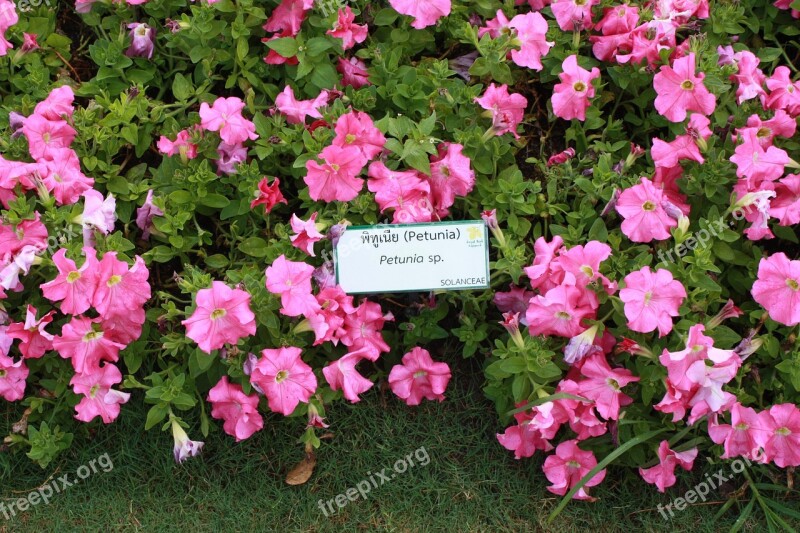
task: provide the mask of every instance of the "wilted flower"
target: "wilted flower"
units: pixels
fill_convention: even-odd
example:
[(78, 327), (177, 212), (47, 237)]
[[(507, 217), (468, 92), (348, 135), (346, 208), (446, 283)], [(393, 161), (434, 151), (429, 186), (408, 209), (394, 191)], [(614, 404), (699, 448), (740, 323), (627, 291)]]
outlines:
[(193, 441), (189, 439), (187, 434), (180, 425), (174, 418), (172, 421), (172, 429), (174, 441), (174, 457), (176, 462), (180, 464), (189, 457), (193, 457), (198, 456), (205, 442), (197, 441)]
[(145, 23), (131, 23), (126, 26), (130, 30), (129, 35), (132, 40), (132, 43), (125, 53), (129, 57), (143, 57), (151, 60), (154, 51), (156, 30)]

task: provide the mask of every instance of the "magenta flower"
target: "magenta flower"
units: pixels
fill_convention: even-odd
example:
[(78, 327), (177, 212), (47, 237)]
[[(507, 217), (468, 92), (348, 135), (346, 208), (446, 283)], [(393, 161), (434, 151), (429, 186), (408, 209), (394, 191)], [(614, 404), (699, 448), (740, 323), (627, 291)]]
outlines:
[(754, 299), (768, 311), (770, 317), (777, 322), (789, 326), (800, 324), (800, 260), (790, 260), (782, 251), (760, 260), (757, 277), (751, 291)]
[(658, 451), (659, 465), (647, 469), (639, 468), (639, 472), (642, 478), (648, 483), (655, 484), (660, 492), (665, 492), (665, 489), (674, 485), (677, 481), (674, 472), (675, 468), (679, 466), (688, 471), (692, 469), (694, 461), (698, 453), (697, 447), (681, 452), (677, 452), (669, 448), (669, 442), (665, 440), (660, 443)]
[(611, 369), (604, 354), (600, 353), (595, 353), (584, 360), (580, 370), (581, 374), (586, 378), (578, 382), (578, 395), (593, 400), (598, 413), (606, 419), (619, 420), (619, 412), (621, 407), (632, 403), (633, 399), (625, 394), (620, 389), (630, 383), (639, 381), (638, 377), (634, 376), (629, 370), (622, 368)]
[(317, 228), (316, 220), (318, 213), (314, 212), (311, 216), (308, 221), (304, 221), (295, 214), (293, 214), (290, 222), (292, 230), (295, 234), (290, 239), (294, 247), (304, 251), (310, 256), (315, 257), (313, 247), (314, 243), (324, 238)]
[(26, 358), (39, 358), (43, 356), (45, 352), (52, 349), (52, 343), (54, 336), (43, 329), (53, 320), (54, 311), (50, 311), (40, 319), (36, 320), (37, 309), (29, 304), (26, 311), (26, 317), (24, 322), (12, 322), (5, 331), (6, 335), (11, 338), (20, 340), (19, 351)]
[(66, 257), (67, 250), (62, 248), (53, 255), (52, 259), (59, 272), (58, 276), (51, 281), (40, 285), (43, 295), (52, 302), (62, 301), (60, 308), (63, 313), (75, 315), (81, 314), (88, 310), (91, 305), (97, 285), (99, 263), (96, 258), (96, 251), (91, 248), (85, 248), (84, 253), (87, 257), (79, 270), (74, 261)]
[(420, 347), (416, 347), (402, 357), (402, 364), (396, 365), (391, 369), (388, 379), (392, 391), (410, 406), (420, 405), (422, 399), (444, 401), (444, 392), (451, 377), (451, 373), (449, 367), (446, 363), (433, 361), (428, 351)]
[(107, 364), (89, 373), (76, 373), (69, 382), (75, 393), (84, 395), (80, 402), (75, 406), (76, 413), (75, 418), (83, 422), (89, 422), (99, 416), (106, 425), (112, 422), (120, 415), (121, 405), (129, 400), (130, 394), (111, 389), (112, 386), (122, 381), (122, 375), (119, 369), (113, 364)]
[(334, 391), (342, 390), (345, 399), (355, 404), (360, 401), (359, 395), (365, 392), (373, 386), (373, 382), (361, 375), (355, 368), (358, 363), (364, 359), (369, 359), (365, 355), (367, 348), (362, 348), (355, 351), (351, 351), (337, 360), (333, 361), (323, 368), (323, 374), (327, 382)]
[(648, 178), (642, 177), (640, 183), (624, 190), (620, 195), (616, 205), (616, 210), (624, 219), (621, 228), (624, 234), (634, 242), (649, 242), (653, 240), (664, 240), (670, 238), (669, 228), (677, 227), (677, 221), (666, 213), (662, 204), (664, 197), (663, 191), (655, 186)]
[(624, 303), (624, 312), (628, 321), (627, 325), (631, 330), (643, 333), (648, 333), (658, 329), (660, 338), (672, 331), (673, 326), (672, 317), (679, 316), (679, 307), (688, 294), (680, 281), (674, 279), (672, 274), (668, 270), (662, 269), (651, 272), (650, 267), (646, 266), (629, 274), (624, 279), (626, 287), (620, 291), (620, 298)]
[(543, 69), (541, 58), (547, 54), (554, 43), (546, 40), (546, 34), (548, 30), (547, 22), (539, 12), (531, 12), (525, 14), (515, 15), (507, 25), (516, 32), (514, 42), (521, 48), (517, 50), (511, 50), (512, 61), (518, 66), (530, 68), (538, 71)]
[(514, 451), (516, 459), (533, 456), (537, 450), (549, 451), (553, 449), (552, 444), (542, 436), (541, 431), (528, 420), (508, 427), (505, 432), (496, 434), (499, 443), (508, 450)]
[(17, 401), (23, 398), (26, 386), (26, 381), (29, 371), (23, 359), (15, 362), (12, 358), (0, 352), (0, 396), (7, 401), (12, 402)]
[(357, 89), (371, 84), (368, 78), (368, 74), (366, 64), (362, 61), (355, 57), (347, 59), (340, 57), (337, 62), (337, 70), (342, 76), (342, 86), (351, 86)]
[(302, 262), (295, 262), (287, 260), (285, 255), (281, 255), (266, 270), (266, 287), (269, 292), (281, 296), (282, 307), (280, 312), (287, 316), (309, 315), (315, 313), (320, 307), (316, 299), (311, 293), (311, 280), (314, 270), (312, 266)]
[(306, 117), (310, 117), (320, 119), (322, 118), (319, 108), (326, 105), (329, 95), (328, 91), (324, 90), (313, 100), (297, 100), (294, 94), (292, 87), (287, 85), (281, 93), (276, 97), (275, 104), (277, 109), (286, 116), (288, 124), (300, 124), (305, 122)]
[(151, 59), (154, 51), (156, 30), (145, 23), (131, 23), (126, 26), (130, 30), (129, 35), (132, 41), (125, 53), (128, 57), (141, 57)]
[(124, 349), (125, 345), (111, 339), (101, 327), (99, 319), (91, 319), (84, 317), (73, 317), (71, 321), (63, 326), (61, 335), (55, 337), (52, 342), (54, 348), (62, 358), (70, 359), (76, 373), (83, 374), (91, 374), (99, 371), (101, 361), (117, 362), (120, 350)]
[(451, 0), (389, 0), (390, 5), (399, 13), (408, 16), (415, 17), (411, 25), (413, 28), (420, 29), (433, 25), (441, 18), (449, 15), (451, 10)]
[[(543, 470), (547, 478), (552, 484), (546, 488), (552, 493), (563, 496), (594, 468), (598, 464), (593, 452), (581, 450), (578, 446), (578, 441), (574, 439), (562, 442), (557, 447), (554, 454), (547, 457), (543, 466)], [(607, 471), (604, 469), (599, 472), (574, 494), (573, 499), (595, 501), (585, 490), (601, 483), (605, 477)]]
[(524, 112), (528, 105), (527, 99), (522, 94), (509, 94), (508, 86), (504, 84), (498, 87), (493, 82), (486, 89), (483, 96), (474, 99), (482, 108), (490, 112), (492, 119), (492, 129), (497, 137), (506, 133), (512, 133), (518, 140), (517, 128), (524, 118)]
[(232, 289), (221, 281), (214, 281), (211, 288), (201, 289), (196, 294), (196, 308), (190, 318), (181, 322), (186, 328), (186, 336), (195, 341), (200, 349), (209, 354), (214, 350), (221, 348), (227, 343), (235, 344), (242, 338), (255, 334), (256, 330), (255, 316), (250, 308), (250, 296), (246, 291), (238, 289)]
[(386, 139), (379, 129), (375, 126), (373, 120), (367, 113), (356, 111), (351, 111), (338, 118), (334, 130), (336, 135), (331, 144), (342, 147), (353, 146), (359, 148), (364, 156), (368, 160), (374, 159), (383, 151)]
[(317, 380), (310, 366), (301, 360), (301, 349), (294, 347), (282, 347), (278, 349), (262, 349), (262, 356), (253, 367), (250, 377), (251, 382), (261, 390), (268, 400), (269, 407), (272, 411), (288, 416), (292, 413), (300, 402), (307, 403), (316, 390), (317, 386)]
[(296, 36), (299, 32), (307, 11), (311, 9), (314, 4), (314, 0), (282, 0), (279, 6), (273, 10), (272, 14), (267, 22), (263, 27), (267, 32), (286, 32), (287, 36)]
[(716, 97), (707, 90), (703, 84), (704, 73), (696, 74), (696, 60), (694, 52), (675, 60), (672, 66), (664, 65), (654, 77), (654, 85), (657, 95), (655, 102), (655, 106), (658, 112), (672, 122), (682, 122), (686, 117), (688, 111), (693, 111), (706, 115), (710, 115), (716, 107)]
[(355, 16), (349, 6), (345, 6), (344, 9), (339, 9), (337, 20), (333, 28), (327, 31), (326, 33), (336, 38), (342, 39), (342, 44), (343, 50), (348, 50), (357, 44), (365, 41), (368, 34), (368, 29), (367, 25), (362, 25), (354, 24)]
[(212, 405), (211, 417), (224, 420), (223, 428), (226, 433), (235, 437), (237, 442), (244, 440), (263, 428), (263, 419), (257, 409), (259, 398), (257, 394), (245, 395), (240, 384), (230, 384), (227, 376), (223, 376), (219, 382), (209, 391), (208, 400)]
[(307, 175), (303, 178), (309, 189), (309, 196), (316, 201), (322, 200), (326, 202), (339, 201), (345, 202), (355, 199), (363, 187), (363, 180), (358, 177), (367, 161), (360, 148), (352, 146), (341, 147), (332, 145), (323, 149), (320, 155), (323, 165), (312, 159), (306, 162)]
[(200, 108), (201, 127), (208, 131), (218, 131), (223, 142), (229, 145), (238, 145), (248, 140), (254, 140), (259, 137), (255, 132), (255, 124), (241, 115), (246, 103), (236, 97), (225, 98), (218, 97), (210, 108), (207, 103), (203, 102)]

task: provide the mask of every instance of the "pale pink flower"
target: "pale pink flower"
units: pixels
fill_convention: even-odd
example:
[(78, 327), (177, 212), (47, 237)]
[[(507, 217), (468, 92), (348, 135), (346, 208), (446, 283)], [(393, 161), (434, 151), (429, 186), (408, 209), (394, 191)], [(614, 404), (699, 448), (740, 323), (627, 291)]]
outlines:
[(229, 145), (237, 145), (243, 143), (249, 139), (254, 140), (258, 138), (254, 123), (242, 116), (245, 103), (237, 97), (224, 98), (219, 96), (210, 108), (207, 103), (203, 102), (200, 108), (201, 127), (208, 131), (218, 131), (223, 142)]
[(716, 97), (708, 91), (703, 84), (705, 73), (696, 74), (696, 60), (694, 52), (687, 56), (678, 58), (673, 62), (672, 66), (664, 65), (654, 77), (654, 85), (657, 95), (655, 102), (656, 110), (672, 122), (682, 122), (686, 117), (688, 111), (694, 111), (706, 115), (710, 115), (716, 107)]
[(183, 160), (190, 160), (196, 158), (198, 146), (191, 142), (191, 133), (187, 130), (181, 130), (176, 135), (175, 141), (171, 141), (168, 137), (161, 135), (157, 145), (158, 151), (168, 156), (180, 155)]
[(259, 398), (257, 394), (245, 395), (240, 384), (230, 384), (227, 376), (223, 376), (220, 381), (208, 392), (208, 401), (212, 404), (211, 417), (224, 420), (223, 428), (226, 433), (235, 437), (237, 442), (244, 440), (263, 428), (263, 419), (257, 409)]
[(310, 256), (315, 257), (313, 247), (314, 243), (324, 238), (317, 228), (316, 220), (318, 213), (314, 212), (308, 220), (304, 221), (295, 214), (293, 214), (290, 222), (292, 230), (295, 234), (290, 237), (293, 246), (304, 251)]
[(451, 0), (389, 0), (390, 4), (398, 13), (409, 16), (414, 17), (414, 21), (410, 24), (413, 28), (420, 29), (433, 25), (441, 18), (449, 15), (451, 10)]
[(737, 103), (741, 105), (744, 101), (759, 97), (763, 106), (766, 99), (766, 92), (763, 87), (766, 78), (762, 71), (758, 67), (760, 60), (752, 52), (745, 50), (737, 54), (737, 60), (738, 72), (731, 77), (738, 85), (736, 91)]
[(791, 403), (770, 406), (769, 413), (772, 420), (768, 428), (770, 434), (765, 446), (765, 454), (767, 458), (781, 468), (800, 466), (800, 409)]
[(75, 418), (83, 422), (89, 422), (99, 416), (106, 425), (112, 422), (120, 415), (121, 405), (126, 403), (130, 399), (130, 394), (121, 392), (110, 388), (114, 385), (122, 381), (122, 375), (119, 369), (113, 364), (108, 364), (89, 373), (77, 373), (72, 377), (70, 384), (76, 394), (82, 394), (83, 398), (75, 407), (76, 413)]
[(297, 124), (304, 123), (307, 116), (318, 119), (322, 118), (319, 108), (326, 105), (329, 95), (328, 91), (324, 90), (313, 100), (297, 100), (291, 86), (287, 85), (281, 93), (276, 97), (275, 104), (278, 110), (285, 115), (289, 124)]
[(708, 419), (708, 435), (715, 443), (724, 445), (724, 452), (721, 458), (726, 459), (740, 456), (752, 460), (758, 460), (761, 454), (761, 450), (765, 447), (770, 435), (769, 431), (771, 419), (768, 411), (756, 412), (753, 408), (745, 407), (737, 402), (731, 407), (730, 412), (731, 419), (730, 424), (718, 423), (718, 414)]
[(402, 363), (393, 367), (387, 379), (393, 392), (410, 406), (419, 405), (422, 399), (444, 401), (444, 392), (451, 377), (449, 366), (445, 363), (433, 361), (428, 351), (420, 347), (416, 347), (402, 357)]
[(151, 59), (154, 51), (155, 43), (156, 29), (145, 23), (135, 23), (127, 24), (127, 28), (130, 30), (129, 35), (131, 39), (131, 44), (125, 52), (125, 55), (129, 57), (141, 57)]
[(521, 48), (517, 50), (511, 50), (511, 59), (516, 65), (533, 69), (538, 71), (542, 69), (541, 57), (545, 56), (554, 45), (554, 42), (546, 41), (546, 34), (548, 30), (547, 22), (541, 14), (537, 12), (516, 15), (507, 25), (516, 32), (514, 42)]
[(664, 240), (670, 238), (669, 228), (677, 227), (677, 221), (666, 213), (662, 205), (664, 194), (661, 189), (655, 187), (648, 178), (642, 177), (640, 183), (626, 189), (621, 193), (616, 205), (616, 210), (624, 219), (621, 228), (624, 234), (634, 242), (649, 242), (653, 240)]
[(679, 315), (679, 308), (688, 294), (680, 281), (674, 279), (672, 274), (667, 269), (658, 269), (652, 273), (649, 266), (646, 266), (629, 274), (624, 279), (626, 287), (620, 291), (620, 298), (624, 303), (624, 312), (628, 321), (627, 325), (631, 330), (643, 333), (648, 333), (658, 329), (660, 338), (672, 331), (673, 323), (672, 318)]
[(754, 299), (768, 311), (770, 317), (777, 322), (789, 326), (800, 324), (800, 260), (790, 260), (782, 251), (760, 259), (757, 277), (751, 291)]
[(316, 299), (311, 293), (311, 280), (314, 270), (312, 266), (302, 262), (295, 262), (287, 260), (285, 255), (281, 255), (266, 270), (266, 287), (269, 292), (281, 296), (282, 307), (280, 312), (287, 316), (296, 316), (314, 314), (320, 307)]
[(181, 323), (186, 327), (186, 336), (195, 341), (200, 349), (207, 353), (223, 347), (226, 343), (235, 344), (242, 338), (255, 334), (256, 330), (255, 316), (250, 308), (250, 296), (246, 291), (239, 289), (232, 289), (221, 281), (214, 281), (211, 288), (201, 289), (196, 294), (196, 307), (192, 315)]
[(99, 192), (93, 189), (90, 189), (83, 193), (84, 203), (84, 208), (82, 216), (82, 222), (85, 229), (96, 230), (107, 236), (113, 230), (116, 219), (116, 200), (110, 192), (106, 198)]
[(317, 380), (310, 366), (301, 360), (301, 349), (294, 347), (282, 347), (278, 349), (265, 349), (261, 351), (262, 356), (253, 367), (250, 377), (251, 382), (267, 397), (270, 410), (288, 416), (292, 413), (300, 402), (307, 403), (316, 390), (317, 386)]
[(52, 121), (65, 120), (72, 117), (74, 110), (73, 105), (74, 97), (74, 93), (72, 89), (69, 85), (63, 85), (50, 91), (47, 97), (36, 105), (34, 109), (34, 113)]
[(589, 99), (595, 96), (595, 90), (591, 81), (600, 77), (600, 70), (595, 67), (590, 71), (578, 66), (577, 55), (573, 54), (567, 57), (562, 64), (563, 73), (559, 74), (560, 83), (556, 84), (551, 100), (554, 115), (566, 120), (577, 119), (583, 121), (586, 117), (586, 111), (590, 105)]

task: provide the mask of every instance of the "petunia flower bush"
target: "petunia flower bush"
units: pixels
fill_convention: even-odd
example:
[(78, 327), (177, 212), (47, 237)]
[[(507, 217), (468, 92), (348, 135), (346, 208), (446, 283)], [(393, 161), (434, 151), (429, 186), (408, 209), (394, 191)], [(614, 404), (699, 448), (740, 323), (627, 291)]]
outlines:
[[(0, 403), (4, 408), (3, 452), (24, 453), (43, 467), (126, 413), (126, 403), (143, 400), (150, 408), (141, 427), (172, 432), (177, 462), (199, 455), (210, 431), (228, 433), (232, 446), (288, 416), (307, 454), (321, 446), (320, 431), (337, 427), (325, 409), (335, 402), (357, 403), (367, 394), (389, 393), (410, 407), (447, 399), (449, 382), (464, 357), (479, 360), (486, 394), (498, 410), (497, 440), (485, 443), (520, 460), (541, 455), (548, 490), (566, 499), (594, 500), (590, 490), (626, 470), (664, 493), (694, 466), (742, 457), (754, 462), (747, 475), (770, 478), (767, 491), (792, 484), (792, 469), (800, 465), (800, 136), (800, 3), (783, 0), (648, 2), (583, 1), (319, 0), (81, 0), (17, 12), (11, 0), (0, 0), (0, 146)], [(483, 219), (491, 233), (490, 290), (354, 295), (337, 285), (334, 248), (346, 227)], [(752, 489), (771, 524), (780, 524), (780, 510)]]

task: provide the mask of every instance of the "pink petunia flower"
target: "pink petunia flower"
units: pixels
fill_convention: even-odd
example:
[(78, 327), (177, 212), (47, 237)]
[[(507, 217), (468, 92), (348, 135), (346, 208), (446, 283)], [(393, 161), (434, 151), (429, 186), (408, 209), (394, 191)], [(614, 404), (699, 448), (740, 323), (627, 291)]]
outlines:
[(182, 130), (176, 134), (175, 141), (171, 141), (168, 137), (162, 135), (158, 140), (157, 147), (160, 153), (170, 156), (179, 155), (184, 162), (196, 158), (197, 156), (198, 145), (191, 142), (191, 133), (187, 130)]
[(129, 57), (139, 57), (152, 59), (155, 45), (156, 29), (145, 23), (134, 22), (126, 25), (129, 32), (129, 36), (131, 40), (131, 44), (125, 52), (125, 55)]
[(399, 13), (408, 16), (415, 17), (411, 25), (413, 28), (420, 29), (433, 25), (441, 18), (449, 15), (451, 10), (451, 0), (389, 0), (390, 5)]
[(598, 413), (606, 419), (619, 420), (619, 412), (621, 407), (632, 403), (633, 399), (622, 392), (622, 388), (630, 383), (639, 381), (638, 377), (634, 376), (629, 370), (622, 368), (611, 369), (604, 354), (600, 353), (595, 353), (584, 360), (579, 372), (586, 378), (578, 382), (578, 395), (594, 401)]
[(368, 168), (368, 189), (375, 194), (375, 199), (380, 207), (382, 213), (388, 209), (395, 209), (393, 223), (401, 222), (404, 217), (408, 217), (420, 222), (427, 222), (431, 220), (433, 215), (432, 211), (433, 207), (430, 197), (430, 183), (421, 174), (414, 170), (402, 171), (393, 171), (387, 168), (382, 161), (375, 161)]
[(782, 252), (760, 259), (757, 277), (751, 291), (754, 299), (768, 311), (770, 317), (777, 322), (789, 326), (800, 324), (800, 260), (791, 260)]
[(757, 413), (754, 409), (744, 406), (737, 402), (730, 408), (731, 424), (719, 423), (717, 414), (708, 419), (708, 435), (717, 444), (724, 444), (724, 452), (721, 458), (726, 459), (740, 456), (752, 460), (758, 460), (761, 454), (761, 450), (765, 447), (770, 435), (769, 431), (771, 419), (767, 410)]
[(624, 219), (621, 228), (624, 234), (634, 242), (649, 242), (653, 240), (664, 240), (670, 238), (669, 228), (677, 227), (677, 221), (666, 213), (662, 204), (664, 197), (663, 191), (655, 186), (648, 178), (642, 177), (640, 183), (624, 190), (620, 195), (616, 205), (616, 210)]
[(129, 400), (131, 394), (111, 389), (112, 386), (122, 381), (122, 375), (119, 369), (113, 364), (107, 364), (91, 373), (77, 373), (72, 377), (70, 384), (76, 394), (83, 394), (81, 400), (75, 407), (76, 413), (75, 418), (83, 422), (89, 422), (99, 416), (106, 425), (112, 422), (120, 415), (121, 406)]
[(667, 488), (673, 486), (677, 482), (674, 472), (676, 467), (679, 466), (688, 471), (692, 469), (694, 461), (698, 453), (697, 447), (681, 452), (677, 452), (669, 448), (669, 443), (666, 439), (660, 442), (658, 451), (659, 465), (647, 469), (639, 468), (639, 472), (644, 481), (651, 484), (655, 484), (660, 492), (664, 493)]
[(655, 102), (655, 106), (658, 112), (672, 122), (682, 122), (686, 117), (688, 111), (693, 111), (706, 115), (710, 115), (716, 107), (716, 97), (707, 90), (703, 83), (704, 73), (696, 74), (696, 60), (694, 52), (686, 56), (676, 59), (671, 66), (663, 65), (654, 78), (654, 85), (657, 95)]
[(438, 148), (438, 157), (431, 157), (431, 174), (429, 178), (432, 202), (439, 216), (445, 216), (449, 208), (454, 204), (456, 196), (464, 197), (472, 191), (475, 183), (475, 173), (471, 166), (471, 160), (462, 153), (464, 147), (460, 144), (448, 143), (441, 143)]
[(127, 262), (117, 259), (117, 252), (106, 252), (98, 266), (97, 275), (97, 286), (92, 299), (92, 305), (100, 315), (123, 315), (131, 311), (142, 308), (151, 297), (151, 289), (148, 282), (149, 272), (141, 256), (135, 256), (133, 267), (129, 267)]
[(336, 38), (342, 39), (342, 45), (344, 50), (348, 50), (357, 44), (365, 41), (368, 34), (368, 29), (367, 25), (362, 25), (354, 24), (355, 16), (349, 6), (345, 6), (344, 9), (339, 9), (337, 20), (333, 28), (327, 31), (326, 33)]
[(310, 256), (315, 257), (313, 247), (314, 243), (324, 238), (317, 228), (316, 220), (318, 213), (314, 212), (310, 217), (308, 221), (304, 221), (295, 214), (293, 214), (290, 222), (292, 230), (295, 234), (290, 237), (293, 246), (304, 251)]
[(530, 335), (534, 336), (543, 335), (547, 336), (552, 335), (568, 338), (574, 337), (587, 329), (582, 323), (582, 319), (594, 316), (595, 310), (584, 302), (584, 293), (580, 288), (569, 284), (562, 284), (549, 290), (543, 295), (534, 296), (530, 301), (526, 314)]
[(258, 138), (254, 123), (242, 116), (245, 103), (237, 97), (226, 98), (218, 97), (210, 108), (207, 103), (203, 102), (200, 108), (201, 127), (208, 131), (218, 131), (223, 142), (229, 145), (237, 145), (243, 143), (249, 139), (254, 140)]
[(486, 89), (483, 95), (474, 101), (491, 114), (492, 122), (492, 129), (495, 135), (499, 136), (510, 132), (518, 139), (517, 129), (524, 117), (524, 112), (528, 105), (527, 99), (523, 95), (515, 93), (511, 94), (508, 91), (508, 86), (504, 84), (498, 87), (492, 82)]
[(57, 277), (51, 281), (40, 285), (43, 295), (52, 302), (61, 301), (61, 311), (66, 314), (79, 315), (88, 310), (92, 303), (98, 280), (98, 269), (99, 263), (96, 258), (96, 251), (91, 248), (84, 248), (86, 259), (79, 270), (74, 261), (66, 257), (67, 250), (62, 248), (53, 255), (52, 259), (57, 268), (59, 273)]
[(37, 172), (48, 191), (52, 192), (57, 203), (61, 205), (70, 205), (76, 203), (84, 193), (91, 189), (94, 184), (94, 179), (83, 174), (77, 154), (71, 148), (50, 148), (46, 157), (40, 158), (37, 162)]
[(310, 117), (319, 119), (322, 118), (319, 108), (326, 105), (328, 100), (329, 95), (328, 91), (324, 90), (313, 100), (297, 100), (291, 86), (287, 85), (281, 93), (276, 97), (275, 104), (277, 109), (286, 116), (288, 124), (301, 124), (305, 122), (306, 117)]
[(84, 317), (73, 317), (71, 321), (63, 326), (61, 334), (52, 340), (53, 349), (57, 351), (62, 358), (70, 359), (74, 370), (80, 374), (91, 374), (99, 370), (101, 361), (117, 362), (119, 357), (119, 351), (125, 348), (125, 345), (111, 339), (102, 328), (99, 318), (91, 319)]
[[(563, 496), (596, 466), (597, 462), (593, 452), (581, 450), (578, 446), (578, 441), (573, 439), (562, 442), (557, 447), (554, 454), (547, 457), (543, 466), (543, 470), (547, 478), (552, 484), (546, 488), (552, 493)], [(591, 497), (585, 490), (601, 483), (605, 477), (607, 471), (604, 469), (599, 472), (574, 494), (573, 499), (594, 501), (596, 498)]]
[(77, 133), (65, 120), (60, 120), (52, 121), (34, 113), (26, 119), (22, 127), (22, 131), (28, 141), (30, 155), (35, 159), (39, 159), (49, 157), (55, 157), (54, 149), (65, 148), (69, 148)]
[(364, 359), (369, 359), (363, 355), (365, 354), (366, 348), (350, 352), (335, 361), (333, 361), (323, 368), (323, 375), (333, 391), (342, 390), (344, 398), (353, 403), (361, 401), (359, 395), (367, 391), (373, 386), (373, 382), (361, 375), (355, 368), (358, 363)]
[(769, 109), (776, 110), (781, 109), (793, 117), (800, 115), (800, 80), (792, 81), (791, 76), (791, 72), (788, 67), (782, 65), (775, 68), (772, 75), (766, 79), (766, 85), (770, 92), (765, 101), (765, 107)]
[(771, 406), (769, 410), (771, 421), (768, 429), (770, 434), (765, 445), (765, 454), (767, 458), (781, 468), (800, 466), (800, 410), (796, 405), (788, 403)]
[(153, 190), (149, 189), (143, 205), (137, 209), (136, 224), (142, 231), (142, 239), (148, 240), (153, 227), (153, 218), (163, 216), (164, 212), (157, 206), (153, 202)]
[(5, 34), (8, 29), (17, 24), (19, 17), (16, 10), (16, 4), (10, 0), (0, 0), (0, 56), (5, 56), (8, 52), (8, 50), (13, 48), (12, 43), (6, 39)]
[(672, 331), (673, 323), (672, 318), (679, 315), (679, 308), (688, 294), (680, 281), (674, 279), (672, 274), (668, 270), (662, 269), (651, 272), (650, 267), (646, 266), (629, 274), (624, 279), (626, 287), (620, 291), (620, 298), (624, 303), (624, 312), (628, 321), (627, 325), (631, 330), (643, 333), (647, 333), (658, 329), (660, 338)]
[(316, 390), (317, 386), (317, 380), (310, 366), (303, 362), (300, 356), (302, 349), (294, 347), (282, 347), (278, 349), (265, 349), (261, 351), (262, 356), (253, 367), (250, 376), (251, 382), (267, 397), (270, 410), (288, 416), (292, 413), (300, 402), (307, 403)]
[(281, 255), (266, 270), (266, 287), (269, 292), (281, 296), (282, 307), (280, 312), (287, 316), (296, 316), (314, 314), (320, 307), (316, 299), (311, 293), (311, 280), (314, 270), (312, 266), (302, 262), (295, 262), (287, 260), (285, 255)]
[(26, 385), (26, 380), (30, 371), (22, 358), (16, 362), (10, 357), (0, 353), (0, 397), (10, 402), (21, 400), (24, 396)]
[(583, 121), (586, 117), (586, 111), (590, 105), (589, 99), (595, 96), (595, 90), (591, 80), (600, 78), (600, 71), (596, 67), (589, 71), (579, 66), (577, 60), (577, 55), (573, 54), (567, 57), (562, 64), (562, 72), (559, 76), (561, 82), (556, 85), (551, 99), (553, 112), (557, 116), (566, 120), (577, 119)]
[(232, 289), (221, 281), (214, 281), (211, 288), (202, 289), (197, 292), (196, 299), (196, 308), (191, 317), (181, 322), (186, 328), (186, 336), (195, 341), (200, 349), (207, 353), (223, 347), (226, 343), (235, 344), (242, 338), (255, 334), (256, 330), (255, 316), (250, 308), (250, 296), (246, 291), (239, 289)]
[(737, 53), (736, 63), (739, 71), (730, 78), (738, 83), (736, 91), (737, 103), (741, 105), (744, 101), (759, 97), (763, 106), (766, 99), (766, 92), (763, 87), (766, 77), (758, 66), (760, 62), (759, 58), (749, 51), (745, 50)]
[(9, 325), (5, 333), (11, 338), (20, 340), (19, 351), (26, 358), (39, 358), (43, 356), (45, 352), (52, 349), (52, 343), (54, 336), (43, 329), (53, 320), (54, 311), (50, 311), (40, 319), (36, 320), (37, 309), (29, 304), (26, 311), (26, 317), (24, 322), (14, 322)]
[(383, 315), (380, 304), (365, 299), (361, 304), (345, 317), (344, 327), (344, 333), (341, 337), (341, 342), (353, 351), (358, 351), (366, 358), (374, 362), (384, 352), (389, 352), (390, 348), (384, 339), (381, 332), (386, 321), (390, 321), (395, 318), (390, 314)]
[(519, 46), (519, 50), (511, 50), (511, 59), (517, 65), (539, 71), (543, 68), (541, 58), (547, 54), (555, 43), (546, 40), (546, 34), (548, 30), (547, 22), (539, 12), (531, 12), (524, 14), (519, 14), (512, 18), (508, 25), (516, 34), (513, 42)]
[(354, 56), (348, 59), (340, 57), (337, 62), (337, 70), (342, 76), (342, 86), (351, 86), (357, 89), (371, 84), (367, 70), (366, 64)]
[(600, 3), (600, 0), (552, 0), (551, 8), (561, 31), (574, 31), (589, 30), (593, 28), (592, 13), (592, 7)]
[(764, 181), (771, 182), (777, 180), (783, 175), (786, 165), (793, 162), (785, 150), (770, 145), (765, 149), (759, 139), (758, 132), (753, 129), (748, 129), (742, 136), (744, 141), (736, 147), (733, 155), (728, 159), (737, 165), (737, 176), (746, 179), (748, 185), (752, 188), (756, 188)]
[(240, 384), (230, 384), (227, 376), (223, 376), (219, 382), (209, 391), (208, 400), (212, 405), (211, 417), (224, 420), (223, 428), (226, 433), (235, 437), (237, 442), (244, 440), (263, 428), (263, 419), (257, 408), (260, 399), (257, 394), (245, 395)]
[(416, 347), (402, 357), (402, 363), (393, 367), (387, 379), (393, 392), (410, 406), (420, 405), (422, 399), (444, 401), (444, 392), (451, 377), (449, 366), (445, 363), (433, 361), (428, 351), (420, 347)]
[(379, 129), (375, 126), (371, 117), (366, 113), (355, 111), (351, 111), (338, 118), (334, 130), (336, 135), (331, 144), (342, 147), (353, 146), (359, 148), (364, 156), (368, 160), (374, 159), (383, 151), (386, 139)]
[(316, 201), (322, 200), (326, 202), (339, 201), (345, 202), (355, 199), (363, 187), (363, 180), (358, 177), (367, 161), (360, 148), (353, 146), (342, 147), (333, 145), (323, 149), (320, 155), (323, 165), (312, 159), (306, 162), (307, 173), (303, 180), (309, 186), (309, 196)]

